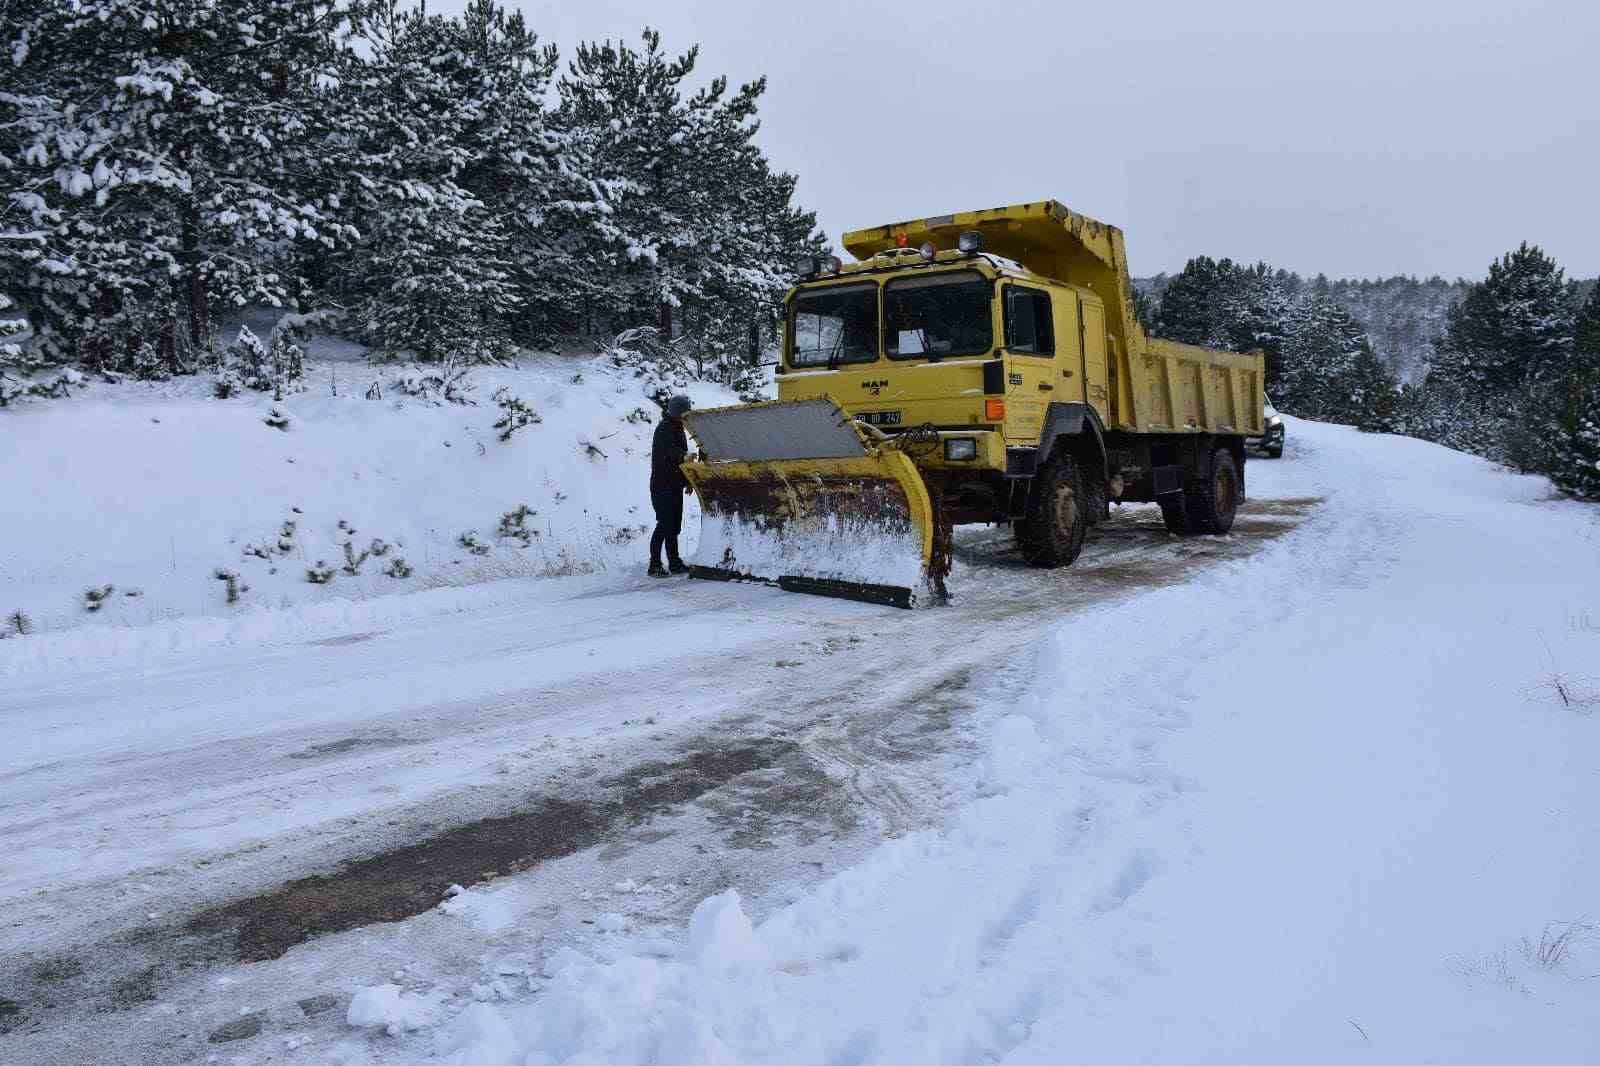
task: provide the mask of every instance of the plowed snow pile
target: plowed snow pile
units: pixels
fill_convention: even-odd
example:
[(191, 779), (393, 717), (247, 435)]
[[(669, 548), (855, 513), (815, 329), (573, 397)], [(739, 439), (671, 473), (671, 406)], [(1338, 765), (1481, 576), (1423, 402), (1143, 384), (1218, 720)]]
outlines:
[(675, 944), (609, 932), (589, 954), (565, 949), (545, 962), (543, 988), (523, 1003), (462, 1005), (430, 1034), (349, 1037), (339, 1061), (443, 1061), (457, 1064), (1004, 1063), (1582, 1063), (1600, 1060), (1600, 1018), (1592, 976), (1600, 967), (1600, 749), (1600, 657), (1600, 531), (1593, 508), (1548, 499), (1545, 485), (1424, 443), (1293, 422), (1289, 460), (1251, 473), (1326, 498), (1313, 519), (1253, 557), (1208, 569), (1192, 580), (1069, 619), (1039, 641), (1036, 688), (1023, 706), (997, 709), (985, 757), (965, 784), (971, 798), (950, 824), (888, 841), (859, 864), (756, 921), (733, 890), (707, 898)]

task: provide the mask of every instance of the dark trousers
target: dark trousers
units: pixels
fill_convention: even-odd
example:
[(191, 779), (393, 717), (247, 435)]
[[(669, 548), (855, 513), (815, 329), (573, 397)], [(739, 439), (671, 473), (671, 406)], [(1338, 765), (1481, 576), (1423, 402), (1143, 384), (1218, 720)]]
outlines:
[(665, 545), (668, 561), (680, 562), (678, 538), (681, 531), (684, 495), (681, 488), (676, 486), (659, 486), (651, 484), (651, 499), (656, 518), (656, 525), (650, 541), (651, 561), (660, 563), (663, 545)]

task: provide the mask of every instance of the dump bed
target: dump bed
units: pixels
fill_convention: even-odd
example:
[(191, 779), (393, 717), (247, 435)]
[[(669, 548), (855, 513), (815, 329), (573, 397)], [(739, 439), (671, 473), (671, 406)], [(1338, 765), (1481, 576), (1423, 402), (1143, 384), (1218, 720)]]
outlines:
[(844, 234), (842, 244), (861, 260), (899, 245), (931, 243), (939, 250), (955, 249), (961, 232), (979, 231), (985, 252), (1014, 262), (1029, 273), (1085, 288), (1103, 304), (1109, 392), (1101, 417), (1108, 429), (1136, 432), (1196, 432), (1255, 435), (1263, 430), (1264, 361), (1261, 352), (1237, 354), (1148, 337), (1136, 318), (1123, 236), (1118, 228), (1080, 215), (1051, 200), (900, 222)]

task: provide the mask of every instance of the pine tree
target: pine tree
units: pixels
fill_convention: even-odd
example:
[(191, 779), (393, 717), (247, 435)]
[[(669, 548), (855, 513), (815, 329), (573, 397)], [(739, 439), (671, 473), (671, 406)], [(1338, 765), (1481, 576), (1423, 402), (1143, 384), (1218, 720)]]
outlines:
[(20, 384), (12, 379), (8, 372), (20, 369), (23, 365), (24, 348), (16, 339), (27, 330), (27, 322), (10, 313), (15, 307), (15, 303), (4, 291), (0, 291), (0, 407), (6, 406), (23, 391)]
[[(497, 359), (521, 343), (653, 323), (707, 373), (729, 378), (745, 371), (777, 337), (776, 305), (797, 252), (825, 249), (813, 215), (794, 205), (795, 177), (775, 171), (754, 142), (763, 79), (733, 89), (723, 77), (691, 89), (697, 50), (671, 56), (651, 30), (639, 46), (585, 44), (556, 88), (557, 54), (498, 0), (471, 0), (459, 17), (438, 17), (401, 0), (237, 0), (153, 5), (147, 0), (42, 0), (4, 32), (12, 66), (0, 95), (0, 159), (11, 193), (0, 202), (0, 287), (30, 325), (27, 358), (151, 376), (215, 367), (213, 316), (219, 309), (264, 304), (347, 308), (356, 331), (383, 350), (430, 359)], [(23, 353), (3, 348), (13, 369)]]
[(1491, 264), (1485, 281), (1473, 285), (1448, 315), (1444, 340), (1431, 372), (1478, 388), (1485, 393), (1502, 398), (1562, 367), (1572, 348), (1575, 310), (1560, 267), (1538, 247), (1524, 243)]
[(1540, 249), (1525, 242), (1490, 265), (1486, 279), (1471, 286), (1460, 302), (1448, 311), (1445, 331), (1429, 375), (1429, 385), (1439, 384), (1452, 398), (1453, 410), (1439, 412), (1449, 428), (1436, 440), (1532, 471), (1544, 470), (1549, 462), (1548, 443), (1563, 381), (1569, 373), (1574, 331), (1574, 301), (1559, 266)]
[[(342, 264), (359, 327), (366, 338), (391, 357), (407, 354), (426, 360), (497, 361), (508, 356), (510, 323), (522, 301), (513, 282), (507, 216), (465, 186), (475, 167), (483, 187), (495, 188), (512, 147), (497, 139), (504, 121), (496, 79), (520, 62), (550, 63), (516, 19), (519, 40), (508, 40), (509, 20), (495, 21), (498, 12), (487, 4), (474, 4), (475, 25), (382, 0), (361, 27), (369, 58), (347, 57), (344, 80), (352, 102), (342, 138), (353, 164), (347, 203), (363, 239)], [(507, 189), (504, 205), (519, 199), (522, 189)]]
[(1285, 335), (1281, 345), (1282, 372), (1274, 395), (1282, 409), (1310, 418), (1353, 424), (1369, 413), (1383, 384), (1378, 377), (1381, 370), (1363, 330), (1343, 306), (1326, 297), (1313, 295), (1298, 302), (1286, 316)]
[(303, 243), (335, 244), (343, 233), (317, 186), (324, 175), (325, 128), (316, 118), (329, 109), (340, 30), (350, 15), (336, 0), (219, 0), (204, 4), (152, 5), (145, 0), (42, 0), (12, 38), (13, 79), (22, 91), (0, 95), (13, 120), (0, 123), (0, 155), (15, 165), (13, 206), (39, 238), (28, 254), (4, 258), (5, 286), (21, 298), (46, 356), (86, 360), (104, 369), (143, 369), (144, 352), (154, 344), (166, 369), (193, 369), (196, 349), (209, 346), (213, 306), (286, 302), (293, 284), (278, 263), (286, 248)]
[(1186, 343), (1202, 345), (1220, 344), (1226, 331), (1222, 323), (1222, 305), (1233, 283), (1236, 268), (1230, 259), (1215, 260), (1205, 256), (1191, 258), (1179, 273), (1173, 276), (1161, 296), (1154, 323), (1154, 331), (1158, 336)]
[(1394, 432), (1397, 428), (1400, 397), (1394, 376), (1378, 357), (1364, 337), (1346, 380), (1346, 392), (1351, 422), (1364, 431), (1373, 432)]
[(591, 178), (594, 200), (558, 206), (583, 241), (574, 258), (587, 287), (584, 302), (609, 305), (611, 328), (653, 324), (664, 341), (686, 338), (701, 368), (745, 361), (775, 327), (774, 304), (792, 278), (789, 272), (797, 253), (824, 247), (812, 214), (793, 207), (794, 176), (774, 172), (755, 144), (757, 105), (766, 85), (763, 78), (732, 91), (720, 76), (690, 96), (683, 86), (696, 67), (697, 48), (673, 58), (663, 51), (659, 33), (646, 29), (639, 50), (611, 42), (581, 45), (559, 85), (567, 161)]
[(1584, 362), (1589, 363), (1600, 361), (1600, 280), (1591, 283), (1588, 297), (1577, 314), (1574, 332), (1574, 351)]
[(1212, 344), (1238, 351), (1262, 350), (1265, 357), (1266, 384), (1270, 390), (1277, 385), (1282, 375), (1282, 351), (1286, 339), (1288, 319), (1296, 303), (1295, 290), (1299, 282), (1281, 270), (1275, 271), (1264, 262), (1251, 267), (1236, 269), (1226, 285), (1221, 298), (1219, 332)]
[(1554, 426), (1549, 436), (1546, 472), (1560, 489), (1582, 498), (1600, 499), (1600, 285), (1595, 285), (1578, 314), (1574, 334), (1574, 349), (1568, 372), (1554, 389)]

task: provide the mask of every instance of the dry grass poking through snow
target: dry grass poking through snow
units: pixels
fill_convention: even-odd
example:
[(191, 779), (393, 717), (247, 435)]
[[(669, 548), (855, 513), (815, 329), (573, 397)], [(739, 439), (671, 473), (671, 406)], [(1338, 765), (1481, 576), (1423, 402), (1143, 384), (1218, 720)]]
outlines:
[(1538, 973), (1583, 980), (1600, 977), (1600, 973), (1573, 973), (1570, 969), (1582, 948), (1594, 942), (1600, 928), (1581, 917), (1577, 920), (1547, 922), (1536, 940), (1525, 935), (1515, 948), (1503, 948), (1498, 951), (1476, 956), (1452, 956), (1447, 962), (1449, 969), (1470, 985), (1482, 982), (1503, 987), (1511, 991), (1526, 995), (1533, 993), (1523, 979)]
[(1588, 716), (1600, 708), (1600, 682), (1591, 676), (1570, 674), (1560, 669), (1546, 641), (1545, 648), (1549, 662), (1549, 674), (1525, 690), (1530, 699), (1554, 698), (1564, 707), (1579, 715)]
[(1573, 947), (1593, 941), (1597, 927), (1582, 919), (1576, 921), (1547, 923), (1541, 933), (1538, 942), (1524, 936), (1521, 946), (1521, 952), (1526, 961), (1544, 971), (1552, 973), (1564, 973)]

